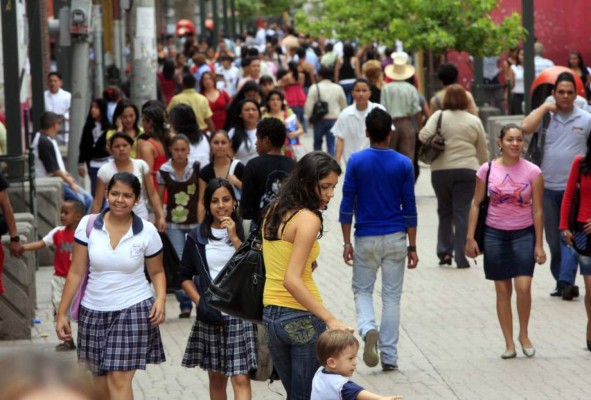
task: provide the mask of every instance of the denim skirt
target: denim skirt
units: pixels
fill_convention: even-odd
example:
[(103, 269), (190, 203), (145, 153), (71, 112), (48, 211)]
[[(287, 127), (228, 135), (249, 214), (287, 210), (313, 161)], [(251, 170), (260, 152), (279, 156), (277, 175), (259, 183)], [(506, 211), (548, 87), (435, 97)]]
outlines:
[(486, 279), (493, 280), (505, 280), (514, 278), (520, 276), (533, 276), (535, 264), (534, 245), (535, 247), (535, 233), (533, 225), (524, 229), (512, 230), (500, 230), (489, 226), (485, 226), (484, 235), (484, 270)]

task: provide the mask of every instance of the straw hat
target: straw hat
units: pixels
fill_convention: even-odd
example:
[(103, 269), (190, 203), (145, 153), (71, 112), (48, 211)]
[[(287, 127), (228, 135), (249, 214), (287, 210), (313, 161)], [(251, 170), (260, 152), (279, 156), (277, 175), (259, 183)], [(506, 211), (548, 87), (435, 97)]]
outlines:
[(393, 59), (393, 64), (386, 67), (384, 72), (387, 77), (393, 80), (401, 81), (406, 80), (414, 75), (415, 69), (413, 66), (408, 64), (409, 57), (407, 53), (403, 52), (396, 52), (391, 54), (391, 58)]

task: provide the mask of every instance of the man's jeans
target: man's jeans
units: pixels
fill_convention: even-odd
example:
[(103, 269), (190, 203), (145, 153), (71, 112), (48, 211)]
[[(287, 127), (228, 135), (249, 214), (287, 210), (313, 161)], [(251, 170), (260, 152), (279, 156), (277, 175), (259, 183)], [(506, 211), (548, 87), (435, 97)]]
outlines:
[(574, 284), (577, 268), (577, 255), (574, 249), (567, 246), (560, 233), (559, 227), (560, 221), (560, 210), (564, 191), (560, 191), (544, 189), (543, 201), (544, 227), (546, 238), (551, 254), (551, 262), (550, 266), (552, 275), (557, 282), (557, 288), (561, 285), (559, 282)]
[(264, 308), (263, 321), (268, 331), (269, 345), (272, 360), (287, 394), (287, 400), (309, 400), (311, 395), (312, 383), (313, 378), (320, 365), (316, 355), (315, 345), (318, 338), (326, 329), (324, 322), (307, 311), (277, 306), (267, 306)]
[(383, 364), (397, 364), (397, 346), (399, 335), (400, 311), (400, 303), (407, 253), (406, 232), (397, 232), (391, 234), (379, 236), (355, 237), (355, 245), (353, 275), (353, 281), (352, 285), (355, 299), (358, 322), (358, 328), (361, 338), (365, 336), (370, 329), (377, 329), (373, 305), (373, 294), (378, 268), (382, 268), (382, 315), (379, 333), (379, 341), (380, 357)]
[(85, 210), (85, 214), (90, 214), (92, 207), (93, 203), (93, 199), (92, 195), (80, 187), (79, 188), (79, 193), (75, 192), (68, 184), (64, 183), (63, 182), (64, 200), (77, 200), (81, 202), (84, 206)]
[(322, 150), (322, 145), (323, 137), (327, 136), (326, 137), (327, 149), (327, 153), (334, 157), (335, 155), (335, 138), (331, 130), (334, 125), (336, 121), (335, 119), (323, 119), (316, 122), (313, 127), (314, 131), (314, 151)]
[[(186, 240), (186, 236), (192, 229), (167, 228), (167, 234), (178, 256), (180, 261), (182, 261), (184, 247)], [(192, 301), (183, 289), (180, 289), (175, 291), (176, 298), (180, 305), (181, 312), (191, 311), (193, 306), (193, 302)]]

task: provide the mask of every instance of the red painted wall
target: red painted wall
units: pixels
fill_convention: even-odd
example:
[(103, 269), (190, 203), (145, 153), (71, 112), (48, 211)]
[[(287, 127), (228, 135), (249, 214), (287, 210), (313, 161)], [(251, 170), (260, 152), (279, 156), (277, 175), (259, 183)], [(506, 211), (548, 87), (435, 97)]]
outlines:
[[(534, 36), (544, 45), (545, 51), (544, 57), (550, 59), (557, 65), (566, 66), (569, 51), (577, 50), (581, 52), (586, 65), (591, 66), (591, 0), (564, 0), (560, 2), (556, 0), (528, 0), (534, 2)], [(449, 52), (448, 60), (456, 64), (460, 71), (460, 83), (468, 88), (472, 79), (472, 66), (467, 53)], [(499, 0), (500, 5), (492, 14), (494, 20), (498, 21), (516, 11), (522, 13), (522, 0)], [(569, 5), (563, 8), (562, 5)]]

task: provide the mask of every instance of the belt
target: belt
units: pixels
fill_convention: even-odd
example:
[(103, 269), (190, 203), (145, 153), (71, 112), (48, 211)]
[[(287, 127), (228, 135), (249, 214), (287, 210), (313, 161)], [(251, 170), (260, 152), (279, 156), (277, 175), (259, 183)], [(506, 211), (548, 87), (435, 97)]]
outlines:
[(411, 121), (411, 118), (407, 116), (403, 117), (392, 118), (393, 123), (394, 122)]

